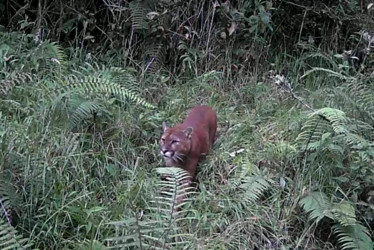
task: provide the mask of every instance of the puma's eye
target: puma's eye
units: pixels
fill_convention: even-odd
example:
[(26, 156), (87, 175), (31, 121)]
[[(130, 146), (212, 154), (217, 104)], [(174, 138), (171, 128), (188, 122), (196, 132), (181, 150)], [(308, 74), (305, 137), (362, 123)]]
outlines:
[(165, 138), (161, 138), (161, 141), (164, 142), (165, 140)]
[(172, 144), (180, 142), (177, 140), (172, 140)]

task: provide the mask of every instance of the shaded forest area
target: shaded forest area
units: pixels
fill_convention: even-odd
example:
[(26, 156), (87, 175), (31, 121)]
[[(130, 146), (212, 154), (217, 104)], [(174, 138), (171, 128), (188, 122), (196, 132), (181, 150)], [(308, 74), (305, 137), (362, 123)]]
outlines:
[(268, 59), (285, 52), (290, 55), (297, 55), (306, 50), (317, 48), (327, 53), (332, 51), (341, 53), (345, 50), (352, 50), (362, 59), (362, 50), (367, 44), (358, 33), (373, 30), (373, 16), (368, 7), (371, 1), (299, 1), (217, 1), (213, 3), (209, 1), (116, 1), (97, 0), (95, 1), (4, 1), (0, 6), (1, 16), (0, 23), (10, 31), (22, 31), (28, 34), (33, 34), (36, 43), (45, 40), (56, 41), (63, 46), (79, 47), (87, 52), (101, 53), (109, 51), (124, 53), (123, 64), (132, 66), (147, 65), (150, 71), (161, 68), (174, 74), (186, 71), (185, 67), (195, 67), (194, 73), (200, 74), (209, 70), (222, 70), (229, 77), (260, 65), (264, 67), (268, 66)]
[[(172, 0), (88, 0), (84, 1), (30, 0), (0, 0), (0, 249), (322, 249), (373, 249), (374, 231), (374, 80), (374, 2), (367, 0), (312, 1), (288, 0), (190, 1)], [(174, 124), (181, 121), (192, 106), (207, 103), (217, 111), (219, 124), (217, 141), (208, 156), (200, 164), (194, 188), (178, 185), (187, 177), (183, 170), (165, 167), (159, 153), (159, 142), (162, 120)], [(178, 197), (186, 194), (189, 198), (177, 205)], [(172, 176), (166, 180), (159, 177), (166, 173)]]

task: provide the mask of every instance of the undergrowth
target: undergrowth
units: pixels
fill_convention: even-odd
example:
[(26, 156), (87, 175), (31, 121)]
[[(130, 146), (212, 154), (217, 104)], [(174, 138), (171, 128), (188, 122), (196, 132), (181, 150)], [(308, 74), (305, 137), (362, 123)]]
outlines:
[[(356, 70), (338, 55), (325, 56), (316, 49), (304, 52), (299, 58), (290, 58), (285, 66), (289, 68), (288, 75), (281, 75), (283, 58), (274, 58), (273, 70), (261, 75), (242, 77), (241, 83), (223, 82), (222, 71), (211, 71), (201, 74), (192, 67), (187, 75), (168, 84), (167, 76), (160, 74), (147, 75), (140, 69), (85, 61), (81, 58), (75, 59), (57, 44), (46, 41), (33, 47), (30, 36), (22, 34), (0, 33), (3, 45), (0, 49), (2, 70), (0, 76), (0, 247), (53, 249), (334, 249), (337, 245), (342, 249), (372, 249), (374, 220), (373, 111), (373, 74)], [(182, 120), (189, 108), (198, 104), (209, 104), (217, 111), (219, 124), (217, 141), (210, 153), (200, 164), (195, 183), (192, 187), (181, 184), (186, 177), (186, 172), (178, 169), (164, 168), (162, 160), (157, 152), (162, 120), (174, 124)], [(135, 17), (133, 21), (139, 30), (145, 29)], [(175, 202), (180, 196), (186, 197), (181, 205)], [(169, 175), (168, 179), (159, 178), (164, 173)]]

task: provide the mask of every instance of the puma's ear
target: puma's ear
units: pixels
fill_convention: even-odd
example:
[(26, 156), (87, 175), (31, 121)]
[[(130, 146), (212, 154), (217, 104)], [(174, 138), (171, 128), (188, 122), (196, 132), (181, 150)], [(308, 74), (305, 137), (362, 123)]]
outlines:
[(164, 132), (168, 127), (165, 121), (162, 122), (162, 128)]
[(187, 138), (191, 138), (191, 136), (193, 129), (192, 127), (189, 127), (185, 129), (184, 132), (187, 137)]

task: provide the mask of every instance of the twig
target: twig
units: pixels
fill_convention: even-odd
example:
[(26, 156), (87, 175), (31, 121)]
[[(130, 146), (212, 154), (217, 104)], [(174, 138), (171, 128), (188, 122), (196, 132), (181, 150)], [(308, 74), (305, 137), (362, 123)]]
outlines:
[(9, 225), (11, 226), (11, 222), (9, 216), (9, 215), (6, 210), (4, 205), (3, 204), (2, 200), (1, 199), (0, 197), (0, 204), (2, 209), (3, 209), (5, 217), (6, 218)]

